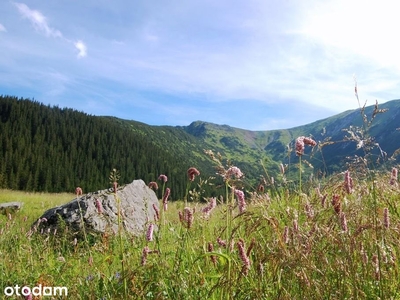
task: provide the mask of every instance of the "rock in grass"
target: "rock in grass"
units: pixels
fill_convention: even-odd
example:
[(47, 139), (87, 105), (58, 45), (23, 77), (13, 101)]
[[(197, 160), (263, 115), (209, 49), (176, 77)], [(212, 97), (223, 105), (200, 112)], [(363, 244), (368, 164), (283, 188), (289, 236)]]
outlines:
[(9, 202), (5, 203), (0, 203), (0, 214), (2, 214), (6, 215), (9, 213), (14, 213), (22, 208), (23, 204), (22, 202)]
[(119, 187), (115, 196), (112, 188), (86, 194), (74, 199), (68, 203), (48, 210), (31, 226), (34, 231), (45, 232), (53, 232), (56, 228), (58, 233), (63, 231), (64, 227), (76, 234), (82, 233), (82, 216), (87, 233), (118, 233), (118, 201), (120, 204), (122, 230), (136, 236), (143, 234), (149, 222), (154, 222), (155, 218), (155, 212), (153, 206), (159, 207), (159, 202), (155, 193), (145, 184), (143, 180), (134, 180), (132, 183)]

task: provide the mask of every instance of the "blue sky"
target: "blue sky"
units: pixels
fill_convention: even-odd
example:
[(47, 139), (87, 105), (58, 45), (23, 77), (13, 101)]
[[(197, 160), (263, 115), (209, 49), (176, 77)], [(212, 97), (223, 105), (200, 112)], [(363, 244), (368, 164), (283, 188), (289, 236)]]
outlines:
[(354, 75), (357, 79), (360, 100), (372, 104), (400, 98), (400, 44), (397, 40), (398, 5), (396, 1), (382, 0), (378, 1), (338, 0), (334, 1), (260, 0), (179, 1), (175, 0), (154, 1), (148, 0), (59, 0), (55, 1), (29, 0), (18, 2), (4, 0), (0, 4), (0, 94), (31, 98), (44, 103), (77, 109), (93, 115), (110, 115), (143, 122), (152, 125), (188, 125), (193, 121), (200, 120), (252, 130), (264, 130), (288, 128), (312, 122), (358, 106), (354, 93)]

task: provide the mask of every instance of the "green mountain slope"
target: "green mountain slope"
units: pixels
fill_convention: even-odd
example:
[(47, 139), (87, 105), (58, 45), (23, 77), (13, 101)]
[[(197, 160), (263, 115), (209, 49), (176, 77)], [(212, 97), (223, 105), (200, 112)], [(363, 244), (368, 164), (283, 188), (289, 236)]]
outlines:
[[(262, 163), (270, 176), (277, 176), (281, 162), (293, 167), (298, 161), (293, 151), (295, 139), (299, 136), (310, 136), (318, 142), (318, 147), (306, 149), (304, 158), (315, 167), (307, 172), (329, 174), (346, 169), (347, 157), (356, 155), (363, 156), (362, 148), (357, 150), (357, 141), (350, 141), (351, 133), (343, 131), (352, 127), (356, 137), (360, 135), (356, 128), (363, 128), (363, 118), (359, 109), (344, 112), (340, 114), (302, 126), (288, 129), (265, 131), (253, 131), (199, 121), (194, 122), (187, 126), (151, 126), (143, 123), (111, 117), (100, 117), (88, 115), (71, 109), (47, 106), (35, 101), (6, 96), (0, 96), (0, 187), (13, 189), (56, 192), (63, 191), (73, 191), (75, 186), (80, 185), (86, 190), (94, 190), (102, 188), (108, 184), (108, 174), (112, 168), (117, 168), (121, 174), (121, 183), (126, 183), (139, 178), (149, 182), (157, 179), (158, 175), (164, 174), (168, 175), (173, 198), (180, 198), (185, 194), (187, 179), (186, 172), (189, 167), (195, 167), (199, 169), (203, 178), (216, 175), (213, 162), (204, 154), (204, 150), (219, 152), (234, 165), (240, 167), (251, 184), (256, 184), (260, 176), (265, 174)], [(400, 122), (400, 100), (393, 100), (378, 107), (388, 111), (376, 115), (372, 123), (365, 128), (370, 136), (374, 137), (372, 145), (378, 143), (389, 158), (400, 146), (399, 132)], [(374, 106), (365, 107), (364, 113), (369, 121), (373, 117)], [(371, 152), (375, 158), (383, 158), (377, 146)], [(296, 168), (291, 168), (293, 174), (297, 174)]]

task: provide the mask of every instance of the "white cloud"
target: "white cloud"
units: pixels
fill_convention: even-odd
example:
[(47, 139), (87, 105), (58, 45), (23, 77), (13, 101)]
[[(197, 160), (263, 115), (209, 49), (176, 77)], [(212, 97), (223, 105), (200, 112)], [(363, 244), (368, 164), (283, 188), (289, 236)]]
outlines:
[(397, 22), (398, 2), (392, 0), (370, 1), (354, 0), (350, 1), (342, 0), (320, 2), (314, 9), (310, 9), (308, 15), (304, 18), (305, 22), (300, 32), (326, 45), (333, 46), (368, 58), (384, 66), (394, 66), (400, 69), (400, 64), (398, 58), (398, 54), (400, 50), (400, 46), (395, 40), (398, 26)]
[(87, 48), (85, 44), (80, 40), (74, 43), (74, 44), (76, 48), (77, 48), (79, 52), (78, 54), (78, 58), (82, 58), (87, 56)]
[(35, 29), (45, 34), (46, 36), (51, 37), (62, 37), (62, 35), (60, 31), (50, 27), (48, 24), (46, 19), (44, 15), (39, 11), (31, 9), (25, 4), (23, 3), (15, 3), (15, 5), (22, 16), (27, 19), (31, 22)]
[(0, 23), (0, 32), (7, 32), (7, 31), (4, 25)]

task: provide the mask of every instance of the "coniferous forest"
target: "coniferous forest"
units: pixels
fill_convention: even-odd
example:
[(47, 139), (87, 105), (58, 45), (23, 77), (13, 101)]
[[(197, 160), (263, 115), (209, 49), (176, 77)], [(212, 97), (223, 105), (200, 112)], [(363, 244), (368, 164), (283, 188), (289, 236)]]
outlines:
[(146, 183), (157, 180), (159, 174), (166, 174), (173, 198), (181, 197), (185, 193), (186, 183), (186, 171), (189, 165), (180, 157), (160, 146), (141, 132), (133, 130), (128, 126), (122, 126), (117, 122), (116, 118), (92, 116), (72, 109), (45, 105), (40, 102), (8, 96), (0, 96), (0, 188), (29, 191), (62, 192), (69, 191), (73, 192), (76, 186), (80, 186), (87, 192), (95, 191), (110, 186), (108, 177), (111, 170), (115, 168), (120, 172), (120, 184), (128, 183), (135, 179), (143, 179)]

